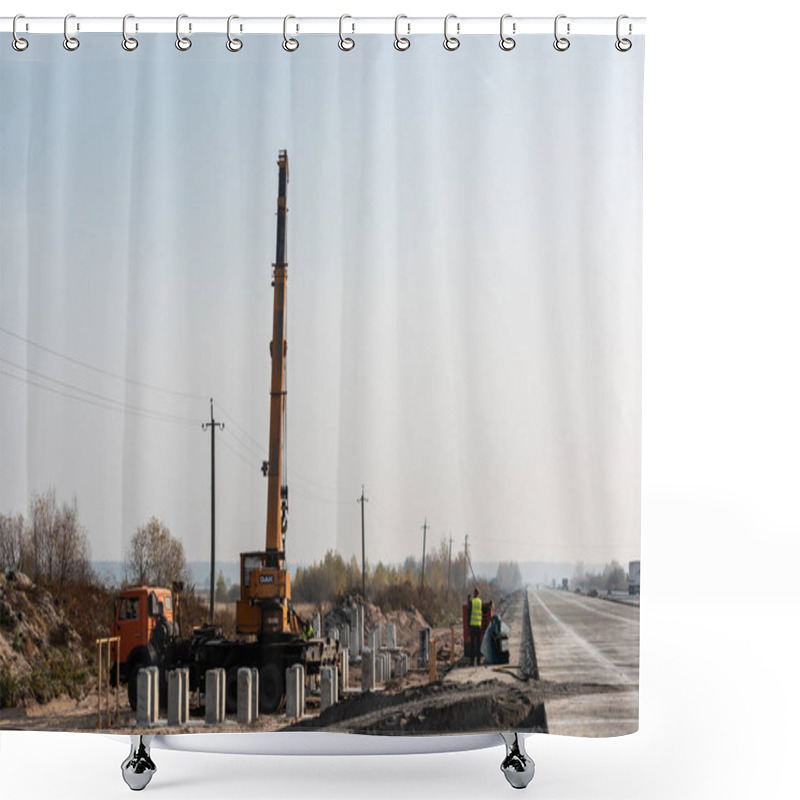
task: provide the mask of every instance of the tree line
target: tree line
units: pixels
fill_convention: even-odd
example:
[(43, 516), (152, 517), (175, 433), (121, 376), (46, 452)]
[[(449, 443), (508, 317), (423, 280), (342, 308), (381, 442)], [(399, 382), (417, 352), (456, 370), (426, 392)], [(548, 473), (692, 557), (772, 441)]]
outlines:
[(22, 571), (35, 581), (44, 580), (52, 584), (61, 585), (91, 579), (90, 548), (85, 527), (80, 523), (77, 497), (58, 503), (54, 489), (49, 489), (45, 492), (32, 494), (26, 516), (22, 514), (10, 515), (0, 513), (0, 569)]

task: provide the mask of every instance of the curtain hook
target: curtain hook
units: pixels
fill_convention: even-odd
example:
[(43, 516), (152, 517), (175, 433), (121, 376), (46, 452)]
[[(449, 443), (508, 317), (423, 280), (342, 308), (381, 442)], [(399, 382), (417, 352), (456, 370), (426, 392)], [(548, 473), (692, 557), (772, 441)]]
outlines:
[[(506, 19), (512, 19), (512, 14), (503, 14), (500, 20), (500, 41), (499, 45), (502, 50), (507, 51), (513, 50), (516, 45), (515, 39), (510, 36), (506, 36), (504, 33), (504, 24)], [(515, 31), (515, 24), (514, 26), (514, 33)]]
[(297, 18), (292, 15), (288, 15), (284, 18), (283, 29), (283, 36), (284, 40), (282, 44), (284, 51), (293, 52), (299, 48), (299, 42), (297, 39), (288, 37), (288, 20)]
[(232, 15), (228, 17), (227, 26), (227, 39), (226, 46), (229, 51), (233, 52), (237, 52), (242, 49), (243, 45), (242, 40), (232, 36), (231, 29), (231, 22), (235, 19), (239, 19), (238, 15)]
[[(570, 41), (565, 37), (559, 36), (559, 30), (558, 32), (559, 22), (562, 19), (567, 19), (567, 15), (560, 14), (555, 17), (554, 26), (554, 34), (555, 40), (553, 45), (556, 50), (563, 52), (570, 48)], [(570, 32), (570, 24), (568, 21), (567, 26), (567, 36)]]
[(13, 38), (12, 42), (12, 46), (16, 51), (21, 52), (27, 49), (29, 43), (27, 39), (18, 36), (17, 29), (17, 20), (26, 18), (24, 15), (18, 14), (13, 18), (12, 29)]
[(137, 39), (127, 35), (127, 21), (134, 18), (134, 15), (130, 14), (126, 14), (123, 18), (122, 25), (122, 41), (121, 45), (125, 50), (130, 52), (136, 50), (139, 44)]
[[(394, 47), (399, 51), (404, 51), (409, 49), (411, 45), (410, 39), (404, 37), (400, 37), (399, 32), (399, 21), (402, 19), (408, 19), (406, 15), (402, 14), (395, 17), (395, 38)], [(408, 32), (410, 35), (410, 23), (407, 23)]]
[(176, 40), (175, 44), (176, 48), (182, 51), (186, 51), (192, 46), (192, 42), (190, 38), (182, 36), (180, 30), (180, 23), (182, 19), (188, 18), (188, 14), (179, 14), (176, 19)]
[[(355, 45), (355, 40), (349, 37), (344, 37), (343, 32), (343, 24), (345, 19), (352, 19), (351, 15), (345, 14), (339, 18), (339, 40), (338, 45), (341, 50), (345, 51), (349, 51), (353, 49)], [(355, 24), (351, 23), (353, 33), (355, 29)]]
[(68, 21), (72, 18), (76, 18), (76, 14), (66, 14), (64, 21), (64, 39), (63, 46), (66, 50), (71, 51), (77, 50), (80, 44), (79, 40), (75, 37), (68, 36)]
[[(444, 38), (443, 47), (449, 51), (454, 51), (458, 49), (460, 45), (460, 40), (455, 36), (449, 36), (448, 31), (448, 24), (450, 19), (457, 19), (456, 14), (448, 14), (444, 20)], [(460, 22), (457, 25), (457, 34), (460, 29)]]
[[(623, 52), (628, 52), (632, 47), (632, 43), (630, 39), (626, 38), (621, 38), (620, 33), (620, 24), (623, 19), (629, 19), (628, 15), (621, 15), (617, 18), (616, 25), (616, 39), (615, 46), (618, 51)], [(632, 26), (629, 22), (629, 34), (632, 33)]]

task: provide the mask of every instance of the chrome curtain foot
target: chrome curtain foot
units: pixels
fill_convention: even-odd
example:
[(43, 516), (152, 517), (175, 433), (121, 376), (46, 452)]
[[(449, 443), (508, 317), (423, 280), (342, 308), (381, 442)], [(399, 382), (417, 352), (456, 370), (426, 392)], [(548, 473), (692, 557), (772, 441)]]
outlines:
[(534, 777), (535, 767), (533, 760), (525, 751), (523, 738), (518, 733), (501, 733), (506, 746), (506, 757), (503, 761), (500, 768), (510, 785), (517, 789), (524, 789)]
[(156, 766), (150, 756), (150, 746), (153, 736), (131, 735), (131, 750), (129, 755), (121, 765), (122, 775), (125, 782), (132, 790), (137, 791), (143, 790), (149, 783), (156, 771)]

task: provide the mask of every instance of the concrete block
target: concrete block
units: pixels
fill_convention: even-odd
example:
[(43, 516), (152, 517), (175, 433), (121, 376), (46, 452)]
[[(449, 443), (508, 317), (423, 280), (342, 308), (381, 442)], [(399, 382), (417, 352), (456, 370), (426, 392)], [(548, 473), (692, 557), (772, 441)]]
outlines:
[(320, 638), (322, 635), (322, 625), (321, 618), (319, 612), (314, 612), (312, 619), (312, 626), (315, 638)]
[(392, 650), (396, 648), (396, 627), (394, 623), (388, 623), (386, 630), (386, 647)]
[(384, 671), (384, 662), (382, 658), (378, 655), (375, 659), (375, 679), (376, 685), (380, 684), (385, 682)]
[(392, 678), (391, 671), (391, 655), (387, 652), (381, 653), (384, 663), (384, 670), (385, 680), (388, 681)]
[(382, 623), (378, 622), (375, 627), (373, 633), (375, 637), (375, 649), (378, 650), (382, 647), (383, 632), (382, 627)]
[(321, 711), (324, 711), (334, 703), (334, 680), (333, 676), (334, 670), (330, 667), (323, 667), (321, 671), (321, 682), (320, 686), (321, 706)]
[(259, 672), (258, 668), (253, 667), (251, 670), (251, 680), (252, 694), (251, 699), (252, 703), (251, 712), (251, 718), (254, 723), (259, 719), (259, 702), (260, 680)]
[(349, 664), (350, 660), (349, 655), (350, 650), (346, 647), (342, 649), (341, 658), (341, 688), (342, 692), (349, 688)]
[(152, 676), (148, 669), (144, 668), (139, 670), (136, 675), (137, 685), (137, 697), (136, 724), (142, 726), (148, 726), (153, 724), (152, 709)]
[(375, 659), (374, 654), (369, 648), (365, 648), (362, 652), (361, 671), (362, 669), (362, 692), (370, 691), (374, 691), (375, 687)]
[(211, 669), (206, 671), (205, 687), (205, 721), (207, 725), (218, 725), (223, 723), (225, 719), (225, 701), (226, 695), (225, 678), (225, 670), (221, 668)]
[(148, 672), (150, 673), (151, 685), (151, 707), (150, 712), (151, 724), (155, 724), (159, 717), (160, 707), (159, 684), (159, 669), (155, 665), (147, 668)]
[(167, 690), (168, 694), (167, 713), (167, 721), (169, 726), (178, 726), (183, 723), (181, 706), (182, 702), (182, 691), (183, 677), (181, 669), (173, 669), (168, 672), (167, 679)]
[(423, 667), (429, 664), (430, 657), (430, 637), (431, 631), (430, 627), (425, 627), (420, 630), (419, 641), (418, 666)]
[(330, 632), (330, 634), (329, 638), (330, 638), (335, 641), (340, 641), (340, 632), (339, 628), (332, 628)]
[(301, 718), (305, 712), (305, 670), (302, 664), (294, 664), (286, 670), (286, 716), (290, 718)]
[(340, 698), (339, 671), (335, 663), (331, 668), (333, 675), (333, 704), (338, 703)]
[(253, 707), (252, 698), (252, 672), (250, 668), (242, 667), (237, 670), (237, 722), (241, 725), (246, 725), (252, 723), (252, 711)]

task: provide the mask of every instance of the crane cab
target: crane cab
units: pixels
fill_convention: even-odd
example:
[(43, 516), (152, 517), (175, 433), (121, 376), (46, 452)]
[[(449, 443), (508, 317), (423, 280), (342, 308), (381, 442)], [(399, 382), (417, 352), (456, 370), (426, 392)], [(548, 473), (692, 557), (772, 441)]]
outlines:
[(236, 609), (237, 633), (244, 635), (263, 635), (293, 633), (289, 611), (289, 602), (291, 598), (291, 586), (290, 573), (282, 567), (283, 561), (282, 554), (257, 551), (241, 554), (241, 565), (240, 582), (241, 592)]

